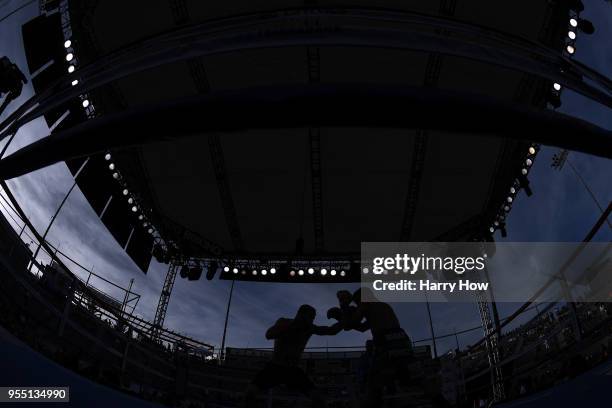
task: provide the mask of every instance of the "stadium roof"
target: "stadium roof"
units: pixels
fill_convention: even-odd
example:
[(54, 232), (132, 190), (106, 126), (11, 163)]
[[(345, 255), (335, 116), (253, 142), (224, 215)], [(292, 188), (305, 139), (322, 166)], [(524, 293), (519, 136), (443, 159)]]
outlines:
[[(388, 127), (353, 127), (345, 125), (199, 132), (186, 137), (109, 150), (93, 156), (77, 180), (84, 193), (118, 241), (128, 249), (135, 231), (154, 229), (153, 236), (168, 249), (177, 244), (179, 257), (233, 259), (248, 257), (267, 259), (292, 256), (358, 259), (361, 241), (412, 241), (485, 239), (502, 222), (511, 188), (515, 192), (527, 183), (523, 177), (533, 162), (533, 144), (503, 135), (457, 133), (432, 129), (412, 129)], [(89, 92), (83, 105), (88, 117), (97, 117), (201, 94), (252, 89), (259, 86), (293, 86), (331, 84), (410, 87), (476, 94), (539, 109), (547, 107), (553, 82), (530, 74), (468, 58), (421, 50), (359, 45), (324, 46), (317, 43), (244, 49), (169, 61), (116, 79)], [(220, 2), (181, 1), (134, 3), (97, 2), (95, 6), (72, 2), (62, 14), (65, 38), (70, 38), (69, 51), (74, 50), (74, 60), (63, 63), (82, 67), (152, 40), (161, 41), (176, 29), (208, 22), (212, 28), (218, 19), (253, 14), (253, 25), (266, 18), (279, 19), (260, 31), (263, 35), (295, 25), (294, 31), (322, 32), (324, 37), (343, 35), (342, 11), (362, 13), (370, 5), (378, 17), (405, 12), (412, 18), (442, 17), (447, 23), (462, 22), (491, 33), (506, 33), (563, 52), (571, 12), (567, 3), (527, 0), (516, 2), (429, 2), (361, 1), (323, 2), (319, 17), (313, 9), (299, 25), (291, 20), (303, 3), (267, 2), (265, 7), (246, 1)], [(76, 175), (84, 160), (69, 160), (68, 165)], [(402, 28), (397, 21), (390, 21), (385, 29)], [(141, 257), (137, 262), (145, 271), (149, 261)], [(415, 111), (407, 105), (405, 114), (409, 121)], [(381, 21), (359, 23), (371, 29)], [(199, 121), (213, 120), (202, 110)], [(442, 108), (437, 122), (448, 120)], [(150, 250), (150, 243), (142, 241), (140, 247)]]

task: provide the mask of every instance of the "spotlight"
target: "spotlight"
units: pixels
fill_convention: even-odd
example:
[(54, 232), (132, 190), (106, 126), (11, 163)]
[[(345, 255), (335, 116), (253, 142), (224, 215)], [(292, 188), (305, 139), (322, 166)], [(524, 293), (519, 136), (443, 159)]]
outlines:
[(588, 20), (584, 19), (580, 19), (578, 22), (578, 29), (584, 33), (589, 35), (594, 33), (595, 29), (595, 28), (592, 22)]
[(510, 207), (508, 206), (504, 206), (504, 211), (508, 212), (510, 209)]
[(275, 268), (271, 268), (270, 271), (271, 274), (275, 274), (276, 273), (276, 269)]
[(142, 225), (144, 226), (142, 227), (147, 227), (148, 223), (146, 222), (145, 221)]
[(336, 274), (336, 270), (331, 269), (333, 270), (330, 271), (330, 275), (333, 276), (337, 275)]
[(195, 266), (188, 269), (188, 280), (194, 281), (195, 280), (199, 280), (202, 274), (203, 270), (202, 266), (198, 264), (198, 265)]
[(290, 272), (290, 276), (293, 276), (291, 277), (295, 276), (295, 271), (291, 270)]
[(262, 270), (261, 273), (261, 275), (267, 275), (267, 271), (266, 270)]
[(507, 201), (508, 203), (512, 203), (513, 200), (512, 197), (507, 197)]
[(505, 227), (505, 223), (502, 223), (500, 227), (501, 235), (502, 238), (506, 238), (507, 236), (507, 232)]
[(230, 268), (229, 270), (229, 267), (226, 266), (223, 268), (224, 272), (229, 272)]
[(144, 217), (142, 214), (138, 216), (139, 221), (140, 220), (143, 220), (144, 218)]
[(363, 273), (366, 274), (370, 271), (369, 270), (366, 266), (364, 269), (363, 267)]
[(233, 268), (233, 272), (234, 274), (238, 274), (238, 272), (239, 272), (237, 268)]
[(124, 189), (122, 193), (123, 193), (124, 196), (127, 196), (129, 192), (127, 189)]
[(340, 273), (340, 275), (344, 277), (346, 274), (344, 270), (343, 269)]
[(512, 186), (510, 190), (511, 194), (515, 194), (516, 193), (516, 189), (513, 187)]
[(114, 170), (115, 168), (115, 167), (114, 163), (110, 163), (108, 167), (109, 167), (110, 170)]
[(531, 189), (529, 183), (530, 185), (529, 181), (526, 176), (523, 175), (518, 178), (521, 186), (524, 189), (527, 196), (532, 196), (533, 193)]
[(497, 221), (495, 221), (494, 224), (495, 227), (498, 227), (499, 226), (499, 222)]
[(133, 206), (132, 209), (133, 212), (137, 212), (138, 209), (137, 206)]
[(572, 55), (575, 53), (575, 47), (572, 45), (567, 45), (566, 49), (569, 54)]
[(71, 47), (71, 40), (67, 40), (64, 42), (64, 46), (67, 50), (67, 48)]
[(212, 262), (208, 267), (206, 270), (206, 279), (210, 281), (211, 280), (213, 279), (216, 273), (218, 268), (218, 264), (216, 262)]
[(71, 83), (72, 86), (74, 86), (78, 85), (79, 81), (75, 79), (75, 81), (74, 79)]
[(253, 270), (252, 273), (255, 277), (257, 274), (257, 270)]
[(531, 159), (527, 159), (526, 161), (526, 165), (529, 166), (531, 166), (533, 163)]
[(246, 270), (243, 269), (241, 272), (242, 275), (246, 275)]
[(304, 275), (304, 271), (300, 269), (298, 272), (298, 273), (300, 276)]
[(572, 18), (569, 21), (570, 25), (573, 27), (577, 27), (578, 25), (578, 21), (576, 19)]
[(308, 271), (308, 273), (312, 275), (313, 273), (314, 275), (314, 270), (313, 268), (309, 268)]
[(153, 234), (154, 230), (151, 228), (149, 228), (148, 231), (149, 234)]
[(325, 269), (321, 269), (320, 273), (321, 273), (322, 276), (325, 276), (327, 274), (327, 270)]
[(568, 36), (571, 40), (575, 40), (576, 38), (576, 33), (574, 31), (570, 31), (568, 32)]
[(554, 83), (553, 85), (553, 89), (556, 91), (560, 91), (562, 87), (561, 86), (559, 83)]
[(104, 157), (106, 161), (109, 161), (111, 158), (112, 157), (110, 153), (107, 153)]
[(529, 147), (529, 150), (528, 151), (530, 155), (534, 155), (536, 153), (536, 149), (533, 147)]
[(68, 62), (73, 60), (74, 56), (72, 53), (68, 53), (66, 56), (66, 61), (68, 61)]
[(70, 65), (68, 68), (68, 73), (73, 73), (75, 71), (75, 67), (74, 65)]
[(492, 227), (490, 227), (489, 231), (492, 233), (494, 233), (495, 229)]
[(522, 176), (523, 175), (527, 175), (528, 172), (527, 169), (523, 168), (521, 171)]
[(88, 100), (86, 99), (84, 100), (83, 100), (82, 104), (83, 108), (87, 108), (89, 105), (90, 104)]
[(116, 171), (115, 173), (112, 174), (114, 175), (112, 175), (114, 179), (119, 179), (119, 175)]

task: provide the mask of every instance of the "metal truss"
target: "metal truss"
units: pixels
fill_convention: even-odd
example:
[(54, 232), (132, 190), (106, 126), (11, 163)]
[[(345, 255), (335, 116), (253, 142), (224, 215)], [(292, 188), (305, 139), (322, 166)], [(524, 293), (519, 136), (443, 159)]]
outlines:
[[(23, 124), (72, 99), (83, 93), (135, 73), (161, 65), (197, 57), (250, 49), (301, 46), (313, 47), (328, 46), (349, 46), (390, 48), (443, 54), (467, 58), (535, 75), (562, 85), (607, 106), (612, 108), (612, 80), (583, 64), (564, 56), (561, 50), (555, 50), (525, 39), (442, 17), (427, 16), (416, 13), (344, 8), (340, 9), (301, 10), (259, 13), (209, 21), (176, 29), (104, 57), (79, 70), (80, 82), (78, 86), (71, 87), (62, 79), (49, 89), (31, 98), (0, 124), (0, 140), (12, 133)], [(389, 23), (402, 23), (401, 28), (396, 24), (391, 27), (384, 27)], [(274, 23), (275, 30), (268, 29)], [(373, 22), (381, 23), (375, 28)]]
[(180, 267), (172, 263), (169, 266), (158, 303), (153, 323), (151, 335), (153, 339), (157, 339), (163, 327), (172, 291), (177, 274)]
[(493, 398), (493, 402), (499, 402), (505, 398), (503, 379), (500, 363), (501, 361), (498, 344), (498, 335), (496, 332), (491, 318), (487, 300), (485, 296), (485, 292), (479, 291), (475, 293), (475, 295), (481, 319), (482, 325), (484, 330), (485, 342), (490, 367)]

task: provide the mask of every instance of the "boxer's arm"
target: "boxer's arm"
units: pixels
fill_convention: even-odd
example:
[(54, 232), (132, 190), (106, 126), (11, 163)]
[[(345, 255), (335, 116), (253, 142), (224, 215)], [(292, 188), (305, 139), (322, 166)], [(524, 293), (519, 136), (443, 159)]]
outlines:
[(339, 321), (331, 326), (318, 326), (314, 325), (313, 328), (313, 334), (317, 335), (324, 336), (328, 335), (329, 336), (338, 334), (342, 329), (342, 325)]

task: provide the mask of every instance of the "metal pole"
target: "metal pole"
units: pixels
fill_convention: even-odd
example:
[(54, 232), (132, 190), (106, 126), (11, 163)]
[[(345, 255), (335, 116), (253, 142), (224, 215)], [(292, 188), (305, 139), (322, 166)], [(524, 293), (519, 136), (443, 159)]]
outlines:
[[(586, 182), (582, 177), (578, 171), (569, 159), (569, 157), (566, 157), (566, 161), (577, 177), (589, 194), (599, 209), (601, 213), (602, 214), (603, 214), (605, 210), (597, 199), (595, 195)], [(606, 218), (606, 222), (608, 226), (612, 229), (612, 225), (608, 219)]]
[[(38, 243), (36, 250), (31, 260), (36, 260), (36, 258), (39, 253), (40, 249), (42, 245), (42, 242), (46, 240), (46, 237), (50, 229), (62, 208), (65, 203), (73, 190), (77, 183), (76, 179), (75, 179), (72, 186), (64, 197), (62, 201), (53, 215), (46, 229), (43, 234), (41, 239)], [(31, 268), (34, 263), (35, 262), (31, 262), (28, 271), (31, 271)]]
[[(46, 229), (38, 243), (37, 248), (32, 258), (35, 261), (43, 242), (45, 242), (48, 233), (50, 229), (58, 215), (71, 193), (77, 185), (77, 179), (82, 170), (86, 166), (89, 161), (89, 156), (82, 165), (77, 172), (74, 177), (74, 181), (71, 187), (65, 196), (52, 217)], [(28, 271), (30, 271), (33, 264), (31, 261)]]
[(224, 359), (225, 353), (225, 345), (227, 329), (230, 309), (233, 292), (235, 283), (235, 280), (232, 280), (227, 306), (226, 315), (225, 317), (224, 328), (222, 339), (220, 354), (221, 361), (225, 360)]
[(435, 335), (432, 318), (431, 313), (430, 306), (426, 292), (425, 291), (426, 305), (428, 314), (430, 329), (432, 340), (433, 345), (434, 357), (436, 358), (438, 357), (436, 341)]

